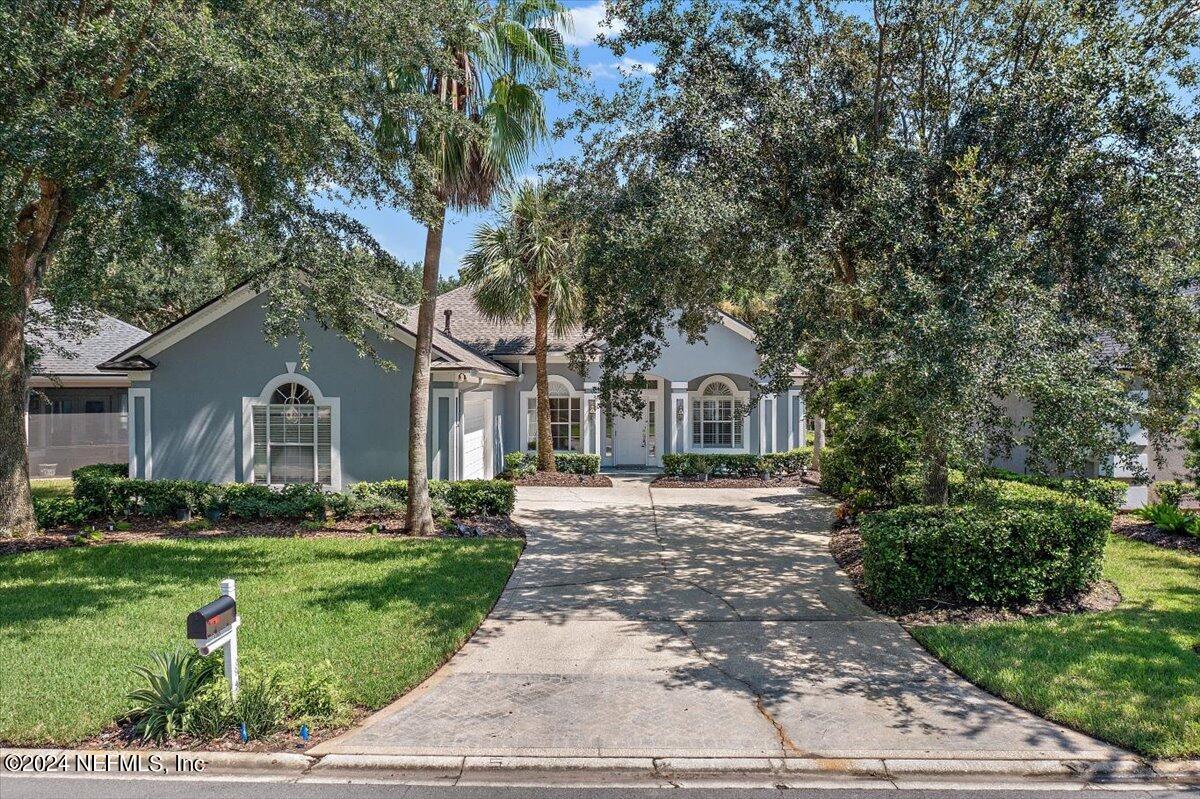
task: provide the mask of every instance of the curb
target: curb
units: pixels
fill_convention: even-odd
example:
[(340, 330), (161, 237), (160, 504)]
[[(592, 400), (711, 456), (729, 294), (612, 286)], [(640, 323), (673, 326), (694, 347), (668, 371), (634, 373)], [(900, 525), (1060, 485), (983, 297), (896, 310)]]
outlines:
[(1084, 760), (1011, 758), (799, 757), (564, 757), (332, 754), (317, 757), (293, 752), (263, 752), (118, 750), (0, 749), (0, 774), (106, 775), (127, 777), (180, 776), (207, 778), (233, 777), (316, 782), (389, 782), (430, 785), (511, 785), (677, 786), (683, 784), (793, 784), (797, 782), (898, 783), (958, 780), (1029, 780), (1081, 784), (1118, 782), (1166, 785), (1200, 785), (1200, 760), (1150, 762), (1132, 757)]

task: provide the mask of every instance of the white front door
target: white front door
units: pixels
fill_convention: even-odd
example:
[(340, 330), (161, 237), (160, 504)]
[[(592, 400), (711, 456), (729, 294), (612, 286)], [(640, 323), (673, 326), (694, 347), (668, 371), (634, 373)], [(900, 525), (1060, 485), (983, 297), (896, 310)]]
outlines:
[(639, 417), (619, 416), (614, 420), (613, 441), (613, 463), (617, 466), (643, 466), (658, 465), (660, 461), (660, 443), (658, 439), (658, 433), (661, 423), (659, 416), (659, 403), (657, 399), (646, 399), (644, 409)]
[(462, 479), (485, 479), (491, 476), (490, 435), (491, 426), (490, 413), (490, 396), (465, 394), (463, 400)]

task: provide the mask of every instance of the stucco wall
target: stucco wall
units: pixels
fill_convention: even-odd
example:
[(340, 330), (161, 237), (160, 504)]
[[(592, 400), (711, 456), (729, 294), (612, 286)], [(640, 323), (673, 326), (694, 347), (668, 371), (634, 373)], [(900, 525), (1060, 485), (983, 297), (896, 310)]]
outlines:
[[(149, 384), (152, 408), (151, 418), (154, 473), (155, 478), (185, 478), (221, 482), (242, 481), (242, 397), (259, 395), (267, 381), (287, 371), (286, 362), (299, 362), (298, 343), (290, 339), (273, 348), (262, 336), (263, 297), (248, 302), (153, 357), (157, 365)], [(340, 444), (343, 484), (407, 475), (408, 396), (413, 358), (412, 349), (394, 340), (375, 337), (372, 342), (382, 356), (397, 365), (395, 371), (386, 371), (370, 358), (360, 358), (352, 345), (336, 334), (309, 323), (305, 328), (312, 346), (310, 369), (305, 372), (327, 397), (340, 397)]]

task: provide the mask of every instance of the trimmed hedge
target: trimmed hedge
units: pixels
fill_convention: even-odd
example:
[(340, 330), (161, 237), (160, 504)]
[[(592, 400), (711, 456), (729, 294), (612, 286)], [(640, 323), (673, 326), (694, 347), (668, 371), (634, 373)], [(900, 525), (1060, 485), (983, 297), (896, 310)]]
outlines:
[(906, 611), (933, 603), (1009, 606), (1063, 597), (1083, 590), (1100, 577), (1103, 555), (1113, 515), (1100, 504), (1027, 483), (993, 481), (996, 490), (993, 500), (947, 507), (910, 505), (867, 515), (861, 525), (865, 587), (875, 599), (896, 611)]
[[(512, 483), (501, 480), (473, 480), (451, 481), (433, 480), (429, 485), (431, 500), (442, 502), (457, 516), (486, 515), (504, 515), (511, 512), (515, 504), (515, 488)], [(374, 497), (387, 498), (406, 505), (408, 499), (407, 480), (394, 479), (376, 482), (359, 482), (352, 487), (353, 496), (360, 501), (369, 501)]]
[(46, 529), (66, 525), (79, 526), (85, 523), (89, 515), (89, 508), (74, 498), (62, 496), (42, 497), (34, 496), (33, 501), (33, 506), (36, 522), (39, 529)]
[[(599, 473), (601, 464), (600, 456), (595, 454), (564, 452), (554, 454), (555, 465), (558, 472), (568, 474), (592, 475)], [(511, 452), (504, 456), (505, 472), (510, 475), (516, 477), (532, 474), (537, 470), (537, 454), (532, 452)]]
[(1039, 475), (1017, 473), (1006, 470), (993, 468), (986, 471), (988, 476), (1002, 481), (1022, 483), (1051, 489), (1086, 500), (1092, 501), (1113, 512), (1119, 511), (1124, 503), (1128, 484), (1119, 480), (1108, 478), (1062, 478)]
[[(219, 484), (182, 480), (145, 480), (123, 477), (115, 470), (104, 467), (87, 467), (74, 471), (74, 495), (70, 503), (42, 503), (39, 525), (76, 524), (93, 517), (148, 516), (170, 516), (182, 508), (198, 515), (216, 511), (242, 520), (324, 518), (328, 509), (340, 517), (355, 512), (382, 514), (402, 512), (407, 499), (407, 481), (398, 480), (356, 484), (353, 488), (353, 503), (349, 505), (342, 495), (326, 493), (315, 484), (291, 484), (279, 488), (253, 484)], [(468, 480), (464, 481), (430, 481), (431, 498), (461, 516), (508, 514), (514, 506), (516, 489), (508, 482), (496, 480)]]
[(727, 454), (711, 453), (667, 453), (662, 456), (664, 473), (671, 476), (691, 476), (708, 474), (725, 477), (756, 477), (759, 472), (758, 456), (752, 454), (734, 453)]

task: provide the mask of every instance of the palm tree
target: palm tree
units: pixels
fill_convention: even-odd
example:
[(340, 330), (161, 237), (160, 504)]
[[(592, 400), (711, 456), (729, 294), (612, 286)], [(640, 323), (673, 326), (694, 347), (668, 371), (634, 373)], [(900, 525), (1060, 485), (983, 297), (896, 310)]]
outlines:
[(429, 499), (426, 445), (432, 337), (444, 222), (447, 208), (462, 210), (488, 206), (498, 186), (508, 181), (523, 167), (536, 145), (548, 135), (540, 90), (552, 84), (569, 64), (561, 33), (570, 24), (566, 8), (559, 0), (465, 0), (471, 3), (475, 21), (461, 41), (448, 42), (446, 52), (449, 69), (426, 69), (418, 73), (398, 72), (385, 77), (399, 89), (421, 86), (463, 124), (424, 125), (412, 130), (410, 117), (384, 117), (380, 123), (380, 138), (419, 148), (433, 168), (435, 210), (428, 219), (410, 401), (407, 526), (411, 533), (425, 535), (434, 532)]
[(464, 284), (474, 285), (474, 296), (481, 313), (494, 321), (511, 321), (523, 324), (532, 316), (534, 320), (537, 399), (537, 457), (539, 471), (556, 471), (550, 423), (547, 364), (548, 333), (551, 317), (557, 334), (562, 335), (578, 320), (581, 308), (581, 293), (575, 278), (576, 239), (572, 224), (557, 210), (555, 196), (543, 185), (526, 182), (514, 189), (504, 202), (499, 224), (482, 224), (475, 234), (471, 250), (464, 258), (461, 274)]

